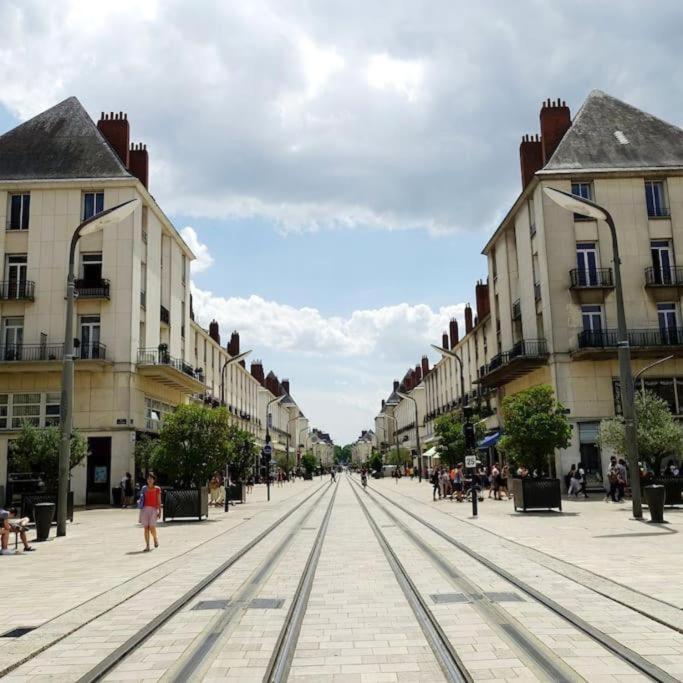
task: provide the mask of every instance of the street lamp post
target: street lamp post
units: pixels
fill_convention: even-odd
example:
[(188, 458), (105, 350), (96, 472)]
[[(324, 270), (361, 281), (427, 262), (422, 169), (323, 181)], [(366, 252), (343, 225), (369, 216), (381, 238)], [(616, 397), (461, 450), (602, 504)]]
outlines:
[(286, 454), (287, 472), (288, 477), (289, 475), (289, 456), (290, 440), (289, 425), (293, 422), (299, 419), (299, 413), (294, 417), (289, 419), (287, 423), (286, 446)]
[(417, 402), (414, 398), (406, 394), (399, 392), (397, 392), (400, 397), (404, 399), (407, 399), (413, 402), (415, 413), (415, 424), (416, 446), (418, 461), (418, 475), (420, 484), (422, 479), (421, 475), (422, 467), (422, 463), (421, 459), (422, 457), (420, 440), (419, 433), (419, 419)]
[(634, 386), (632, 374), (630, 348), (627, 329), (620, 268), (621, 263), (619, 254), (618, 239), (613, 218), (605, 208), (587, 199), (554, 188), (544, 187), (544, 193), (563, 209), (606, 222), (611, 234), (613, 250), (614, 273), (617, 314), (618, 338), (617, 342), (620, 377), (622, 410), (625, 426), (625, 444), (631, 475), (632, 508), (634, 519), (642, 519), (641, 491), (634, 400)]
[[(221, 405), (225, 405), (224, 389), (225, 381), (225, 375), (228, 365), (241, 360), (250, 354), (252, 352), (249, 350), (229, 358), (225, 361), (221, 369), (221, 374), (220, 395)], [(225, 484), (224, 511), (229, 512), (229, 469), (228, 464), (226, 461), (225, 470)]]
[(139, 199), (132, 199), (97, 214), (81, 222), (72, 235), (69, 253), (67, 285), (65, 333), (63, 355), (60, 415), (60, 423), (61, 427), (58, 470), (57, 536), (66, 536), (67, 506), (73, 425), (74, 363), (74, 347), (73, 324), (75, 293), (75, 250), (80, 237), (96, 232), (107, 225), (120, 222), (131, 214), (140, 204)]
[[(304, 429), (299, 430), (298, 437), (298, 445), (305, 445), (301, 443), (301, 435), (307, 432), (309, 428), (307, 427), (302, 428)], [(301, 459), (297, 458), (297, 468), (300, 468), (300, 460)]]
[[(270, 434), (269, 430), (270, 422), (270, 408), (271, 404), (277, 403), (283, 399), (286, 394), (284, 394), (268, 401), (266, 411), (266, 428), (265, 443), (268, 444), (270, 443)], [(267, 495), (267, 500), (270, 501), (270, 459), (266, 469)]]
[(464, 377), (464, 370), (462, 360), (458, 354), (451, 350), (437, 346), (438, 345), (431, 345), (432, 347), (444, 356), (449, 357), (455, 358), (459, 365), (460, 389), (460, 394), (461, 400), (463, 404), (463, 409), (465, 404), (465, 393), (464, 386), (465, 388)]

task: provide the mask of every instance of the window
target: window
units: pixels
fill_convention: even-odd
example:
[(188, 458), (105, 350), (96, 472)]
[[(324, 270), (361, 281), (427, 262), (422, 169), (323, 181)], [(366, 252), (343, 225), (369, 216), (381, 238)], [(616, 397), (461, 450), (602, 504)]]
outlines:
[(87, 282), (99, 282), (102, 278), (102, 254), (101, 253), (82, 254), (81, 259), (80, 270), (81, 278)]
[(21, 298), (26, 294), (27, 271), (27, 254), (9, 255), (6, 257), (5, 276), (7, 283), (7, 298)]
[(3, 319), (2, 341), (3, 343), (3, 357), (7, 360), (19, 360), (21, 357), (23, 341), (23, 317), (10, 317)]
[(677, 344), (679, 339), (678, 330), (677, 308), (675, 303), (661, 303), (657, 305), (659, 328), (660, 329), (661, 341), (664, 344)]
[(14, 394), (12, 397), (12, 410), (11, 427), (14, 429), (20, 429), (23, 423), (27, 421), (36, 426), (40, 426), (40, 417), (41, 393), (24, 393), (22, 394)]
[(10, 194), (9, 221), (7, 228), (10, 230), (27, 230), (29, 226), (30, 202), (30, 194), (26, 193)]
[(81, 334), (80, 357), (84, 359), (95, 359), (100, 357), (100, 315), (91, 315), (89, 316), (82, 316), (80, 320), (80, 326)]
[(0, 429), (7, 429), (8, 425), (9, 409), (9, 394), (0, 394)]
[(577, 280), (579, 286), (597, 286), (598, 282), (598, 277), (597, 268), (598, 260), (596, 246), (594, 243), (577, 243)]
[(603, 345), (602, 333), (603, 327), (602, 307), (599, 305), (583, 305), (581, 309), (583, 336), (588, 338), (586, 341), (588, 346), (593, 346), (598, 347)]
[(0, 394), (0, 430), (12, 429), (16, 430), (20, 429), (23, 423), (27, 421), (36, 426), (42, 427), (55, 426), (59, 425), (60, 417), (60, 392), (50, 392), (44, 393), (36, 392), (34, 393)]
[(45, 415), (44, 422), (46, 427), (51, 426), (58, 426), (60, 421), (60, 392), (51, 392), (46, 394), (45, 403)]
[(85, 220), (103, 211), (104, 207), (104, 192), (87, 192), (83, 194), (83, 212), (82, 219)]
[(146, 301), (146, 295), (147, 273), (147, 267), (145, 262), (141, 262), (141, 285), (140, 283), (141, 290), (141, 304), (144, 308)]
[(664, 181), (645, 181), (645, 191), (647, 211), (649, 217), (666, 217), (670, 215), (667, 206)]
[[(571, 193), (575, 195), (591, 201), (593, 200), (592, 186), (590, 182), (573, 182), (571, 188)], [(591, 218), (580, 214), (574, 214), (574, 220), (592, 220)]]
[(667, 240), (651, 240), (651, 253), (653, 268), (653, 274), (654, 284), (671, 284), (674, 280), (674, 276), (673, 261), (670, 242)]
[(145, 396), (146, 420), (146, 429), (150, 431), (157, 431), (160, 429), (161, 423), (167, 414), (172, 413), (175, 408), (171, 405)]
[(529, 199), (527, 203), (528, 215), (530, 230), (530, 234), (532, 237), (536, 234), (535, 213), (534, 199)]
[[(666, 401), (671, 412), (675, 415), (681, 415), (683, 412), (683, 377), (645, 377), (641, 376), (636, 383), (635, 390), (640, 391), (645, 390), (653, 393), (660, 398)], [(620, 380), (616, 378), (613, 381), (613, 396), (615, 412), (618, 415), (622, 414), (620, 386)]]

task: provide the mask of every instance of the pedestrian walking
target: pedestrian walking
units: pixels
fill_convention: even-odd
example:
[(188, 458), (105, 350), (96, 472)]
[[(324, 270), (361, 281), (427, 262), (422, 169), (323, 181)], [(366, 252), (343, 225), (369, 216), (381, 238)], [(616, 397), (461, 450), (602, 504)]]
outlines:
[(567, 495), (571, 494), (570, 493), (571, 479), (575, 478), (576, 464), (572, 464), (568, 473), (564, 476), (565, 483), (565, 487), (567, 491)]
[(445, 499), (450, 496), (452, 501), (452, 491), (449, 473), (445, 467), (441, 473), (440, 482), (442, 498)]
[(462, 462), (458, 464), (454, 472), (453, 483), (453, 487), (456, 497), (457, 502), (462, 502), (463, 498), (464, 480), (464, 475)]
[(504, 492), (507, 500), (511, 500), (511, 496), (508, 488), (510, 475), (509, 466), (504, 465), (500, 474), (500, 478), (499, 495)]
[(580, 475), (577, 467), (573, 465), (570, 471), (571, 474), (568, 492), (568, 495), (573, 495), (577, 498), (581, 488), (581, 484)]
[(494, 500), (500, 500), (500, 486), (501, 480), (499, 464), (497, 462), (493, 464), (491, 471), (491, 488), (489, 492), (489, 498), (492, 489), (494, 496)]
[(156, 525), (157, 521), (161, 515), (161, 490), (156, 484), (156, 475), (152, 472), (147, 473), (147, 484), (142, 487), (138, 504), (140, 511), (139, 522), (144, 526), (145, 552), (150, 552), (150, 534), (153, 540), (155, 549), (159, 546)]
[(579, 463), (577, 468), (578, 472), (578, 477), (580, 484), (580, 488), (579, 493), (583, 495), (586, 500), (589, 497), (586, 490), (586, 473), (582, 463)]
[(440, 473), (438, 468), (434, 468), (431, 475), (431, 482), (433, 486), (433, 501), (437, 501), (437, 492), (440, 500), (441, 497), (441, 493), (440, 489), (439, 482)]

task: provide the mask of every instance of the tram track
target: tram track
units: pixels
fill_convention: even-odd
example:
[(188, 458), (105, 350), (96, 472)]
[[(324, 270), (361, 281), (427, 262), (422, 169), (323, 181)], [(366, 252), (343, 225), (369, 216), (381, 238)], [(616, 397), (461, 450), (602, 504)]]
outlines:
[[(456, 568), (442, 558), (411, 530), (377, 498), (381, 498), (404, 514), (480, 564), (570, 624), (593, 641), (640, 673), (652, 680), (667, 683), (675, 683), (679, 680), (644, 657), (594, 626), (580, 616), (553, 600), (494, 562), (420, 517), (385, 494), (373, 489), (367, 493), (377, 507), (403, 531), (407, 533), (412, 542), (434, 563), (440, 566), (442, 573), (454, 572), (457, 578), (462, 578)], [(519, 637), (519, 629), (516, 633), (507, 628), (509, 637), (517, 641), (518, 647), (528, 648), (528, 632)], [(482, 591), (475, 589), (473, 604), (480, 602)], [(549, 662), (537, 661), (542, 668), (547, 667)], [(555, 675), (549, 680), (566, 680)], [(582, 680), (575, 677), (567, 680)], [(355, 487), (361, 487), (354, 480)]]

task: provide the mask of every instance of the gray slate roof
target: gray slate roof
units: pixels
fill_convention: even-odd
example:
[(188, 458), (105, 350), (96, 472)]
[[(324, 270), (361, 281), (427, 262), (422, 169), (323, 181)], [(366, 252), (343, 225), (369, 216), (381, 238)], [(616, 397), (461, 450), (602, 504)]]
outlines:
[(574, 119), (572, 124), (549, 161), (539, 173), (572, 170), (654, 168), (683, 167), (683, 130), (636, 108), (599, 90), (592, 90)]
[(62, 179), (83, 178), (110, 178), (130, 176), (117, 154), (102, 135), (77, 98), (71, 97), (0, 136), (0, 180)]

